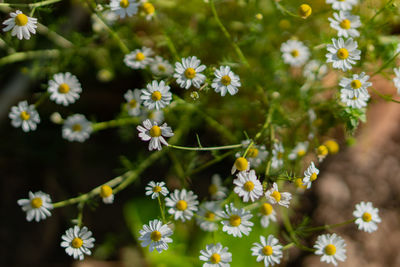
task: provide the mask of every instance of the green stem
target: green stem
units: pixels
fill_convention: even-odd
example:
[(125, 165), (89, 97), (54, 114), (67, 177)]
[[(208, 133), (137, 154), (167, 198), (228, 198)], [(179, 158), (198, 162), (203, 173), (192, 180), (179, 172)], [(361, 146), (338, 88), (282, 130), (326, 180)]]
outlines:
[(326, 225), (315, 227), (308, 228), (303, 230), (303, 231), (308, 232), (320, 231), (327, 230), (334, 228), (343, 226), (348, 224), (353, 223), (357, 220), (356, 219), (352, 219), (341, 223)]
[(160, 194), (158, 194), (158, 198), (157, 196), (158, 202), (160, 209), (162, 220), (162, 222), (165, 224), (166, 223), (164, 211), (164, 206), (163, 206), (160, 198)]
[(188, 175), (192, 175), (199, 172), (208, 167), (223, 160), (225, 158), (229, 156), (234, 153), (236, 152), (234, 151), (229, 151), (219, 156), (212, 160), (192, 170)]
[(139, 118), (134, 117), (130, 117), (128, 118), (124, 118), (118, 119), (102, 122), (94, 123), (92, 124), (93, 132), (94, 132), (110, 128), (113, 128), (131, 124), (139, 124), (140, 122)]
[(40, 97), (35, 103), (34, 105), (36, 109), (39, 106), (48, 98), (50, 94), (48, 92), (44, 92)]
[(204, 151), (221, 150), (234, 149), (243, 147), (243, 145), (241, 144), (234, 144), (236, 145), (231, 145), (212, 147), (188, 147), (173, 145), (168, 145), (168, 147), (182, 150), (199, 151)]
[(43, 1), (29, 4), (19, 3), (0, 3), (0, 7), (4, 6), (5, 7), (28, 7), (31, 9), (47, 5), (53, 4), (59, 2), (63, 1), (61, 0), (47, 0)]
[(283, 246), (282, 250), (286, 250), (296, 245), (294, 244), (296, 243), (292, 242), (290, 243), (286, 244), (288, 245)]
[(378, 74), (384, 69), (393, 61), (395, 60), (400, 53), (399, 51), (398, 53), (397, 53), (381, 66), (378, 70), (374, 72), (371, 76), (372, 77)]
[(59, 56), (60, 55), (60, 51), (56, 49), (49, 49), (47, 50), (40, 50), (32, 51), (20, 52), (12, 54), (8, 56), (6, 56), (0, 59), (0, 66), (8, 64), (27, 60), (31, 59), (44, 57), (51, 58), (55, 58)]
[(83, 214), (83, 210), (85, 202), (80, 202), (78, 205), (78, 211), (77, 224), (80, 228), (81, 227), (83, 223), (82, 224)]
[(388, 95), (385, 95), (376, 90), (377, 89), (372, 88), (373, 92), (377, 94), (380, 97), (386, 101), (391, 102), (400, 103), (400, 101), (393, 99), (392, 96)]

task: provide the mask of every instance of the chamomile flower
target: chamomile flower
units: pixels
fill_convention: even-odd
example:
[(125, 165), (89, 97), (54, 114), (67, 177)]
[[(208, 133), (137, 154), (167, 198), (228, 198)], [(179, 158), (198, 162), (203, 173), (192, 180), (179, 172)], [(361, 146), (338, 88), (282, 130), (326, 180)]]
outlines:
[(256, 174), (254, 170), (249, 170), (251, 171), (243, 171), (238, 173), (236, 179), (232, 181), (236, 185), (234, 189), (234, 192), (240, 196), (238, 197), (242, 197), (244, 202), (248, 202), (249, 200), (253, 202), (257, 199), (263, 195), (263, 188), (260, 181), (257, 178)]
[(253, 243), (253, 247), (251, 248), (253, 256), (257, 256), (257, 262), (259, 262), (263, 261), (265, 267), (272, 266), (273, 266), (280, 263), (281, 259), (283, 256), (282, 250), (283, 246), (279, 244), (279, 240), (274, 237), (273, 235), (269, 235), (266, 240), (265, 236), (260, 236), (260, 243)]
[(59, 104), (66, 106), (73, 103), (79, 99), (82, 88), (80, 83), (76, 76), (68, 72), (66, 73), (59, 73), (54, 75), (52, 80), (49, 80), (48, 85), (48, 91), (50, 94), (50, 99)]
[(322, 144), (327, 147), (328, 151), (328, 153), (334, 155), (332, 154), (336, 154), (338, 153), (340, 148), (338, 143), (333, 139), (328, 139), (330, 140), (327, 140)]
[(354, 209), (353, 215), (356, 219), (355, 223), (358, 225), (358, 229), (366, 232), (371, 233), (377, 230), (378, 228), (377, 224), (381, 222), (381, 219), (378, 214), (378, 209), (373, 207), (371, 202), (361, 202), (355, 206), (355, 211)]
[(307, 189), (311, 188), (311, 184), (317, 179), (319, 172), (319, 171), (315, 166), (314, 162), (311, 162), (310, 166), (304, 171), (303, 185), (306, 186)]
[(278, 204), (287, 208), (289, 207), (289, 204), (292, 197), (291, 193), (287, 192), (282, 192), (284, 193), (279, 192), (278, 187), (276, 183), (273, 183), (272, 188), (267, 191), (266, 191), (265, 195), (267, 199), (268, 202), (272, 204)]
[(299, 67), (305, 64), (308, 59), (310, 55), (309, 49), (303, 43), (303, 42), (295, 40), (288, 40), (287, 42), (283, 43), (282, 44), (280, 49), (283, 54), (282, 56), (285, 63), (290, 65), (293, 67)]
[(30, 39), (31, 35), (36, 33), (37, 23), (37, 19), (35, 18), (29, 17), (21, 12), (22, 11), (18, 10), (15, 12), (11, 12), (10, 15), (11, 18), (7, 19), (2, 24), (7, 26), (3, 29), (4, 32), (9, 31), (12, 29), (11, 35), (14, 36), (16, 35), (19, 40), (26, 39)]
[(141, 6), (146, 18), (146, 20), (150, 20), (154, 17), (155, 13), (155, 8), (153, 4), (147, 1), (143, 1), (142, 6)]
[(369, 94), (367, 88), (371, 86), (373, 84), (372, 83), (368, 81), (370, 77), (363, 72), (359, 75), (354, 73), (352, 78), (348, 78), (344, 77), (341, 80), (339, 84), (343, 89), (349, 90), (349, 95), (352, 95), (357, 97), (357, 99), (360, 95), (364, 95), (369, 97)]
[(272, 151), (271, 167), (274, 169), (278, 169), (282, 167), (283, 166), (283, 162), (284, 150), (282, 143), (274, 143)]
[(215, 77), (211, 85), (212, 88), (214, 88), (216, 93), (221, 93), (221, 96), (225, 96), (227, 92), (232, 95), (235, 95), (238, 91), (238, 87), (242, 86), (241, 85), (239, 76), (235, 75), (231, 70), (229, 66), (221, 66), (220, 68), (215, 70), (215, 74), (214, 72)]
[(222, 183), (220, 175), (216, 174), (214, 174), (211, 179), (211, 184), (208, 189), (208, 190), (211, 196), (211, 199), (216, 200), (220, 200), (224, 199), (227, 195), (227, 193), (228, 189), (222, 185)]
[(76, 115), (69, 116), (64, 122), (62, 130), (62, 137), (70, 142), (75, 141), (79, 142), (83, 142), (90, 137), (92, 130), (91, 122), (87, 120), (85, 116), (81, 114), (74, 114)]
[(18, 106), (13, 106), (9, 114), (9, 118), (11, 119), (11, 125), (16, 128), (21, 127), (24, 132), (27, 132), (36, 130), (38, 122), (39, 124), (40, 122), (40, 118), (38, 113), (36, 110), (34, 105), (28, 105), (27, 101), (22, 101), (18, 103)]
[(336, 10), (344, 10), (342, 11), (350, 10), (352, 9), (354, 5), (358, 4), (358, 0), (326, 0), (327, 5), (328, 4), (332, 4), (332, 8)]
[(142, 101), (140, 97), (141, 95), (141, 90), (137, 89), (133, 90), (128, 90), (124, 95), (125, 100), (127, 101), (126, 106), (128, 113), (131, 116), (136, 116), (140, 115), (141, 109), (140, 111), (140, 106)]
[(232, 260), (232, 254), (229, 252), (227, 247), (224, 247), (219, 243), (215, 244), (210, 244), (206, 245), (206, 249), (201, 250), (200, 253), (199, 259), (206, 262), (206, 263), (203, 264), (203, 267), (229, 267)]
[(71, 256), (75, 259), (83, 260), (85, 255), (91, 255), (90, 249), (94, 247), (95, 240), (92, 236), (92, 232), (87, 229), (89, 228), (85, 227), (80, 228), (79, 226), (75, 226), (68, 229), (62, 237), (61, 247), (65, 248), (66, 253)]
[(153, 53), (152, 49), (145, 47), (140, 48), (142, 49), (137, 49), (126, 55), (125, 55), (124, 59), (124, 63), (129, 67), (133, 69), (143, 69), (149, 65), (154, 60), (150, 57), (154, 54)]
[(221, 223), (223, 224), (223, 231), (235, 237), (242, 237), (242, 234), (249, 235), (251, 228), (254, 224), (249, 220), (254, 216), (250, 212), (243, 209), (239, 209), (235, 207), (233, 203), (230, 203), (230, 205), (225, 205), (225, 211), (220, 212), (219, 215), (223, 219)]
[(242, 157), (237, 157), (231, 169), (231, 174), (233, 174), (237, 171), (241, 172), (242, 171), (248, 171), (250, 168), (250, 163), (246, 158)]
[(353, 65), (357, 63), (357, 60), (360, 60), (361, 51), (357, 49), (358, 45), (357, 42), (350, 38), (345, 41), (341, 38), (335, 39), (334, 37), (331, 42), (334, 43), (327, 46), (328, 53), (326, 55), (327, 63), (333, 62), (333, 68), (340, 69), (344, 71), (351, 70)]
[(134, 0), (111, 0), (110, 5), (110, 7), (111, 11), (115, 12), (121, 19), (135, 15), (138, 11), (139, 4)]
[(158, 198), (161, 195), (166, 196), (169, 192), (164, 182), (158, 182), (150, 181), (146, 187), (145, 186), (146, 193), (144, 194), (149, 195), (151, 195), (151, 198), (154, 199)]
[(143, 121), (143, 126), (140, 125), (136, 127), (139, 132), (139, 136), (142, 140), (143, 141), (150, 141), (149, 144), (149, 150), (161, 150), (162, 148), (162, 144), (168, 146), (168, 144), (164, 137), (170, 137), (174, 135), (171, 128), (165, 123), (159, 126), (157, 122), (153, 122), (153, 124), (150, 120), (146, 119), (148, 120)]
[(339, 13), (333, 13), (333, 18), (327, 18), (330, 22), (330, 26), (334, 29), (338, 31), (338, 37), (342, 37), (346, 38), (351, 37), (359, 37), (360, 34), (357, 28), (361, 26), (360, 17), (358, 16), (353, 15), (349, 12), (339, 11)]
[(173, 68), (171, 64), (166, 60), (159, 56), (156, 56), (150, 65), (150, 69), (153, 74), (157, 76), (168, 76), (172, 75), (173, 72)]
[(394, 84), (397, 89), (397, 93), (400, 94), (400, 67), (398, 68), (394, 68), (395, 76), (393, 79)]
[(327, 234), (318, 236), (317, 240), (314, 246), (316, 255), (321, 255), (321, 262), (331, 263), (337, 266), (337, 261), (345, 261), (346, 257), (346, 251), (345, 247), (346, 245), (343, 239), (335, 234)]
[(261, 226), (265, 228), (269, 226), (270, 221), (272, 221), (276, 222), (277, 220), (276, 216), (276, 212), (270, 203), (263, 203), (260, 208), (260, 213), (257, 214), (260, 216), (261, 216)]
[(310, 80), (318, 80), (325, 76), (328, 70), (327, 65), (323, 64), (320, 62), (316, 60), (310, 60), (304, 67), (303, 72), (303, 76)]
[(170, 104), (170, 103), (172, 99), (172, 94), (170, 91), (170, 86), (166, 85), (164, 81), (160, 81), (159, 83), (155, 80), (151, 83), (147, 84), (147, 88), (141, 90), (142, 94), (141, 95), (141, 99), (143, 100), (143, 104), (146, 108), (151, 109), (155, 109), (159, 110)]
[(317, 147), (316, 151), (317, 157), (320, 163), (321, 162), (327, 157), (327, 156), (329, 152), (328, 147), (324, 145), (321, 145)]
[[(249, 149), (246, 155), (248, 161), (251, 165), (252, 167), (256, 168), (263, 162), (264, 162), (268, 155), (268, 151), (266, 151), (266, 149), (265, 145), (257, 145), (253, 144)], [(244, 140), (246, 141), (242, 141), (242, 143), (243, 147), (247, 148), (251, 141), (249, 140)], [(238, 152), (234, 155), (238, 158), (242, 155), (244, 151), (242, 152)]]
[(197, 213), (196, 221), (200, 228), (204, 231), (212, 232), (218, 230), (218, 222), (220, 219), (218, 215), (222, 210), (220, 207), (220, 203), (215, 201), (208, 201), (210, 202), (205, 202), (200, 205), (198, 215)]
[(288, 156), (288, 157), (290, 160), (294, 160), (298, 158), (302, 157), (306, 154), (308, 147), (308, 143), (307, 141), (305, 142), (299, 142), (295, 147), (290, 153)]
[(168, 211), (169, 214), (173, 214), (175, 220), (180, 220), (184, 222), (191, 219), (191, 218), (198, 209), (199, 202), (197, 200), (198, 197), (191, 191), (186, 191), (186, 189), (176, 190), (168, 196), (165, 200), (166, 204), (165, 205), (170, 208)]
[(176, 81), (180, 86), (182, 88), (189, 89), (192, 85), (197, 88), (200, 88), (201, 84), (205, 82), (206, 76), (200, 72), (204, 71), (206, 69), (206, 65), (201, 65), (201, 61), (195, 56), (192, 56), (187, 58), (183, 58), (181, 62), (175, 62), (175, 72), (173, 77), (177, 79)]
[(18, 205), (20, 205), (23, 211), (26, 212), (26, 220), (31, 222), (34, 218), (36, 222), (38, 222), (45, 219), (50, 216), (51, 216), (51, 212), (49, 211), (54, 208), (53, 207), (50, 196), (40, 191), (33, 193), (30, 190), (29, 195), (29, 199), (21, 199), (17, 201)]
[(168, 243), (172, 243), (172, 239), (169, 237), (174, 233), (167, 225), (156, 219), (151, 221), (150, 221), (148, 225), (143, 225), (143, 229), (139, 230), (140, 235), (139, 240), (141, 240), (141, 247), (145, 247), (149, 246), (149, 252), (156, 250), (160, 253), (164, 250), (168, 250)]
[(108, 204), (112, 204), (114, 200), (114, 196), (113, 191), (111, 187), (107, 185), (104, 185), (100, 187), (100, 192), (99, 194), (102, 199), (103, 203)]
[(354, 108), (359, 108), (357, 109), (363, 108), (367, 106), (367, 103), (370, 97), (369, 95), (361, 94), (357, 97), (354, 93), (349, 90), (345, 89), (341, 89), (340, 94), (340, 99), (346, 106)]

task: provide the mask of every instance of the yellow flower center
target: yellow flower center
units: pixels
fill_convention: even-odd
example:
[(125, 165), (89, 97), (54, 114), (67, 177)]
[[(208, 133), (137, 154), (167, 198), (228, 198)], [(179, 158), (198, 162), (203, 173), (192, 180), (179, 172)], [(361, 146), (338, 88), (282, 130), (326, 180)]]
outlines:
[(212, 254), (212, 255), (209, 260), (210, 260), (211, 263), (216, 264), (220, 262), (221, 258), (221, 256), (219, 254), (216, 253)]
[(350, 84), (353, 89), (359, 89), (362, 85), (362, 83), (358, 80), (353, 80)]
[(231, 215), (229, 221), (230, 225), (236, 227), (240, 225), (241, 224), (241, 220), (240, 216), (236, 215)]
[(304, 149), (300, 149), (302, 150), (298, 150), (297, 155), (300, 157), (304, 156), (306, 152)]
[(356, 100), (359, 99), (355, 96), (353, 96), (352, 100)]
[(299, 11), (298, 9), (299, 14), (302, 18), (306, 18), (311, 15), (312, 11), (311, 5), (310, 7), (308, 4), (302, 4), (301, 6), (300, 4)]
[(320, 145), (317, 149), (317, 154), (320, 156), (326, 156), (328, 153), (328, 148), (324, 145)]
[(296, 187), (304, 189), (306, 189), (306, 187), (303, 183), (303, 180), (301, 178), (297, 178), (294, 183), (295, 183)]
[(256, 158), (258, 156), (259, 150), (256, 148), (250, 148), (248, 151), (247, 156), (251, 158)]
[(157, 137), (161, 136), (162, 132), (160, 127), (156, 125), (155, 125), (150, 129), (149, 133), (151, 137)]
[(326, 254), (331, 256), (335, 254), (336, 252), (336, 247), (332, 244), (327, 244), (329, 245), (325, 246), (324, 250)]
[(83, 244), (83, 240), (80, 238), (79, 237), (75, 237), (71, 242), (71, 246), (74, 248), (76, 248), (76, 249), (81, 247)]
[(314, 171), (314, 174), (313, 172), (310, 178), (310, 181), (315, 181), (317, 179), (317, 175)]
[(133, 99), (129, 101), (129, 104), (130, 108), (136, 108), (137, 104), (137, 101), (134, 99)]
[(285, 19), (281, 20), (280, 19), (279, 26), (280, 28), (286, 30), (284, 29), (289, 29), (291, 25), (289, 21)]
[(25, 121), (29, 120), (30, 116), (30, 114), (28, 112), (24, 111), (23, 110), (20, 114), (20, 118)]
[(338, 58), (343, 60), (348, 58), (349, 54), (348, 50), (345, 48), (340, 48), (339, 50), (338, 48), (337, 55)]
[(143, 61), (145, 59), (145, 55), (141, 52), (138, 52), (135, 57), (136, 61)]
[(181, 211), (182, 211), (186, 210), (188, 205), (186, 201), (183, 200), (179, 200), (176, 204), (176, 208)]
[(101, 185), (100, 191), (100, 195), (102, 198), (106, 198), (110, 196), (111, 194), (112, 196), (113, 191), (111, 187), (107, 185), (103, 185), (102, 187)]
[(366, 222), (370, 222), (372, 219), (372, 215), (370, 213), (366, 212), (362, 215), (362, 218), (365, 223)]
[(159, 186), (154, 186), (152, 189), (152, 190), (154, 193), (158, 193), (162, 191), (162, 188)]
[(247, 181), (243, 186), (244, 190), (248, 191), (249, 192), (253, 190), (254, 188), (254, 183), (250, 181)]
[(28, 22), (28, 17), (26, 15), (22, 14), (18, 14), (15, 18), (15, 21), (16, 25), (21, 26), (23, 26), (27, 24)]
[(236, 159), (234, 164), (237, 170), (242, 171), (247, 170), (248, 166), (248, 162), (244, 157), (240, 157)]
[(145, 13), (149, 15), (153, 14), (155, 11), (154, 5), (150, 3), (147, 2), (143, 4), (143, 8)]
[(263, 203), (260, 209), (262, 214), (266, 216), (270, 215), (273, 211), (273, 208), (271, 204), (267, 203)]
[(82, 130), (82, 126), (79, 124), (75, 124), (72, 126), (72, 130), (75, 132), (80, 132)]
[(157, 101), (161, 100), (162, 96), (160, 92), (158, 91), (154, 91), (151, 96), (151, 97), (153, 101)]
[(215, 213), (208, 211), (205, 213), (205, 218), (208, 220), (212, 220), (210, 221), (214, 220), (215, 216)]
[(273, 250), (271, 246), (267, 245), (268, 246), (264, 246), (262, 249), (263, 254), (267, 256), (269, 256), (273, 254)]
[(340, 27), (344, 29), (349, 29), (351, 28), (351, 24), (350, 20), (346, 19), (345, 18), (342, 22), (341, 20)]
[(217, 193), (218, 189), (216, 185), (215, 184), (211, 184), (208, 189), (208, 190), (211, 195), (215, 195)]
[(279, 202), (281, 200), (281, 196), (280, 192), (276, 191), (273, 192), (269, 195), (274, 198), (276, 201), (277, 202)]
[(299, 51), (296, 49), (295, 49), (291, 51), (291, 55), (296, 58), (297, 57), (299, 56)]
[(39, 197), (35, 197), (37, 198), (33, 198), (31, 201), (31, 207), (36, 209), (41, 207), (43, 203), (42, 199)]
[(150, 236), (151, 240), (155, 242), (160, 241), (160, 240), (162, 236), (160, 232), (156, 230), (152, 232)]
[(277, 154), (277, 158), (280, 159), (284, 158), (283, 157), (283, 153), (282, 152), (278, 152)]
[(121, 0), (120, 3), (120, 7), (125, 8), (127, 8), (128, 7), (130, 3), (129, 4), (129, 0)]
[(164, 65), (160, 64), (158, 66), (158, 70), (162, 72), (166, 71), (166, 67)]
[(337, 142), (333, 140), (327, 140), (324, 144), (328, 149), (329, 153), (334, 154), (338, 153), (339, 149), (339, 146)]
[(184, 75), (187, 77), (185, 78), (192, 79), (196, 76), (196, 71), (192, 68), (187, 68), (184, 73)]
[(231, 84), (231, 78), (227, 75), (223, 76), (221, 79), (221, 83), (226, 86), (230, 84)]
[(68, 93), (70, 90), (70, 88), (68, 84), (64, 83), (63, 83), (59, 85), (58, 90), (59, 93), (64, 94)]

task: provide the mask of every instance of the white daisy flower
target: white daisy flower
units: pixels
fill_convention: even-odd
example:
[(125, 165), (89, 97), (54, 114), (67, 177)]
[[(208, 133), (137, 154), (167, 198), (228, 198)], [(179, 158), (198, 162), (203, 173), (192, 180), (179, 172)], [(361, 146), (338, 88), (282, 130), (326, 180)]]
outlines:
[(205, 82), (206, 76), (200, 73), (206, 69), (206, 65), (201, 65), (201, 61), (195, 56), (192, 56), (187, 58), (182, 58), (182, 62), (175, 62), (175, 72), (173, 77), (177, 79), (176, 81), (180, 86), (182, 88), (189, 89), (192, 85), (197, 88), (200, 88), (201, 84)]
[(146, 193), (144, 194), (149, 195), (151, 195), (151, 198), (154, 199), (158, 198), (161, 195), (166, 196), (169, 192), (164, 182), (158, 182), (150, 181), (146, 187), (145, 186)]
[(73, 103), (78, 100), (82, 91), (81, 85), (76, 76), (68, 72), (66, 73), (59, 73), (54, 75), (52, 80), (49, 80), (48, 85), (48, 91), (50, 94), (50, 99), (59, 104), (66, 106)]
[(298, 157), (302, 157), (306, 154), (308, 147), (308, 143), (307, 141), (305, 142), (301, 142), (297, 143), (297, 144), (293, 150), (292, 150), (288, 156), (288, 157), (290, 160), (294, 160), (298, 158)]
[(153, 59), (150, 57), (154, 54), (153, 53), (152, 49), (145, 47), (140, 48), (142, 49), (137, 49), (126, 55), (125, 55), (124, 59), (124, 63), (129, 67), (133, 69), (143, 69), (152, 63)]
[(269, 224), (270, 221), (272, 221), (276, 222), (277, 220), (276, 216), (276, 212), (273, 208), (271, 204), (267, 203), (263, 203), (260, 208), (260, 213), (257, 214), (260, 216), (261, 216), (261, 221), (260, 221), (263, 228), (267, 228)]
[(272, 204), (278, 204), (287, 208), (289, 207), (289, 204), (292, 197), (291, 193), (287, 192), (282, 192), (284, 193), (279, 192), (278, 187), (276, 183), (273, 183), (272, 188), (267, 191), (266, 191), (265, 195), (267, 199), (267, 201), (271, 203)]
[(352, 9), (354, 5), (358, 4), (358, 0), (326, 0), (327, 5), (328, 4), (332, 4), (332, 8), (336, 10), (344, 10), (342, 11), (350, 10)]
[(282, 143), (274, 143), (273, 146), (272, 152), (271, 167), (274, 169), (278, 169), (282, 167), (283, 166), (283, 162), (284, 150)]
[(18, 10), (15, 12), (11, 12), (10, 15), (11, 18), (7, 19), (2, 24), (7, 26), (3, 29), (4, 32), (9, 31), (12, 29), (11, 35), (14, 36), (16, 35), (19, 40), (26, 39), (30, 39), (31, 35), (36, 33), (37, 23), (37, 19), (35, 18), (29, 17), (21, 12), (22, 11)]
[(251, 228), (254, 224), (249, 220), (254, 216), (250, 212), (243, 209), (239, 209), (235, 207), (233, 203), (230, 203), (230, 205), (225, 205), (225, 211), (220, 212), (218, 215), (223, 219), (221, 223), (223, 224), (223, 231), (235, 237), (242, 237), (242, 234), (249, 235)]
[(282, 56), (285, 63), (290, 65), (293, 67), (299, 67), (305, 64), (308, 59), (310, 55), (309, 49), (303, 43), (303, 42), (295, 40), (288, 40), (287, 42), (283, 43), (282, 44), (280, 49), (283, 54)]
[(358, 16), (353, 15), (349, 12), (341, 11), (338, 12), (340, 13), (333, 13), (333, 18), (327, 18), (330, 22), (330, 26), (334, 29), (338, 31), (338, 37), (346, 37), (344, 38), (353, 37), (359, 37), (360, 35), (359, 31), (356, 29), (361, 26), (360, 17)]
[(111, 0), (110, 5), (110, 9), (122, 19), (126, 17), (126, 16), (129, 17), (135, 15), (138, 11), (139, 4), (134, 0)]
[(253, 247), (251, 248), (253, 256), (257, 256), (257, 262), (261, 262), (262, 261), (264, 262), (264, 266), (268, 267), (269, 266), (274, 266), (275, 264), (279, 264), (283, 255), (282, 250), (283, 246), (279, 244), (279, 240), (274, 237), (273, 235), (269, 235), (266, 240), (265, 236), (260, 236), (260, 243), (253, 243)]
[(39, 124), (40, 122), (40, 118), (38, 113), (36, 110), (34, 105), (28, 105), (27, 101), (22, 101), (18, 103), (18, 106), (13, 106), (9, 114), (9, 118), (11, 119), (11, 125), (16, 128), (21, 127), (24, 132), (27, 132), (36, 130), (38, 122)]
[(357, 42), (350, 38), (345, 41), (341, 38), (335, 39), (334, 37), (331, 42), (334, 43), (327, 46), (328, 53), (326, 55), (327, 63), (333, 62), (333, 68), (340, 69), (344, 71), (351, 70), (353, 65), (357, 63), (357, 60), (360, 60), (361, 51), (357, 49), (358, 45)]
[(140, 109), (142, 100), (141, 101), (140, 95), (141, 97), (141, 90), (137, 89), (132, 90), (128, 90), (124, 95), (125, 100), (127, 101), (126, 105), (128, 113), (131, 116), (136, 116), (140, 115), (141, 111)]
[(146, 1), (144, 1), (144, 3), (142, 5), (142, 9), (144, 12), (146, 19), (147, 20), (151, 20), (154, 16), (155, 12), (155, 8), (154, 5)]
[(311, 188), (311, 186), (312, 182), (316, 180), (318, 176), (319, 172), (319, 170), (315, 167), (314, 162), (311, 162), (310, 166), (304, 171), (303, 185), (306, 186), (307, 189)]
[(90, 137), (92, 130), (91, 122), (87, 120), (85, 116), (81, 114), (74, 114), (76, 115), (69, 116), (64, 122), (64, 124), (62, 128), (62, 137), (67, 140), (71, 142), (75, 141), (79, 142), (83, 142)]
[(200, 203), (197, 200), (198, 197), (191, 191), (186, 191), (186, 189), (179, 190), (175, 189), (175, 191), (168, 196), (165, 200), (166, 204), (165, 205), (170, 208), (168, 211), (169, 214), (173, 214), (175, 221), (179, 219), (183, 222), (190, 219), (198, 209), (197, 205)]
[(231, 70), (229, 66), (221, 66), (220, 68), (215, 70), (214, 74), (216, 78), (214, 78), (213, 82), (211, 85), (212, 88), (214, 88), (216, 93), (221, 93), (221, 96), (225, 96), (226, 93), (229, 92), (229, 94), (234, 95), (238, 92), (238, 87), (242, 86), (241, 85), (239, 76), (235, 75)]
[(139, 136), (142, 140), (143, 141), (150, 141), (149, 144), (149, 151), (154, 150), (159, 150), (163, 149), (161, 144), (168, 146), (168, 144), (164, 137), (170, 137), (174, 135), (171, 128), (165, 123), (160, 126), (159, 127), (157, 122), (153, 122), (153, 124), (150, 120), (146, 119), (148, 120), (143, 121), (143, 126), (140, 125), (136, 127), (139, 132)]
[(217, 214), (219, 214), (222, 210), (220, 207), (220, 203), (215, 201), (208, 201), (210, 202), (205, 202), (200, 205), (198, 215), (196, 218), (197, 223), (203, 231), (213, 232), (218, 230), (218, 222), (220, 219)]
[(341, 80), (339, 84), (343, 89), (349, 90), (349, 94), (357, 97), (357, 98), (362, 94), (369, 97), (369, 94), (367, 88), (373, 85), (372, 84), (372, 83), (368, 81), (370, 77), (363, 72), (359, 75), (355, 74), (354, 73), (352, 78), (348, 78), (344, 77)]
[(216, 174), (214, 174), (211, 179), (211, 184), (208, 189), (208, 190), (211, 196), (211, 199), (216, 200), (220, 200), (224, 199), (227, 195), (228, 189), (222, 185), (222, 181), (220, 175)]
[(346, 257), (346, 251), (345, 247), (346, 245), (343, 239), (335, 234), (327, 234), (318, 236), (317, 240), (314, 246), (316, 255), (321, 255), (321, 262), (331, 263), (337, 266), (337, 261), (345, 261)]
[(261, 183), (257, 178), (256, 174), (254, 170), (249, 170), (251, 171), (243, 171), (238, 173), (236, 179), (232, 181), (236, 185), (234, 189), (234, 192), (240, 196), (238, 197), (242, 197), (244, 202), (248, 202), (249, 200), (253, 202), (257, 199), (263, 195), (263, 188)]
[(100, 192), (99, 194), (102, 199), (103, 203), (108, 204), (112, 204), (114, 200), (114, 196), (113, 191), (111, 187), (107, 185), (104, 185), (100, 187)]
[(92, 236), (92, 232), (87, 229), (89, 228), (85, 227), (80, 228), (79, 226), (75, 226), (68, 229), (62, 237), (61, 247), (65, 248), (66, 253), (71, 256), (75, 259), (83, 260), (85, 255), (91, 255), (90, 249), (94, 247), (95, 240)]
[(356, 204), (355, 209), (353, 213), (353, 215), (356, 219), (355, 223), (358, 225), (358, 229), (366, 232), (371, 233), (377, 230), (378, 228), (377, 224), (381, 222), (381, 219), (378, 214), (378, 209), (373, 207), (371, 202), (361, 202), (358, 204)]
[(159, 110), (170, 104), (170, 103), (172, 99), (172, 94), (170, 91), (170, 86), (166, 85), (164, 81), (160, 81), (159, 83), (155, 80), (153, 80), (152, 83), (147, 84), (147, 89), (142, 89), (141, 99), (143, 100), (143, 105), (147, 108), (151, 110), (151, 109), (155, 109)]
[(394, 68), (395, 76), (393, 79), (394, 84), (397, 89), (397, 93), (400, 94), (400, 67), (398, 68)]
[(206, 249), (201, 250), (200, 253), (199, 259), (206, 262), (201, 266), (206, 267), (228, 267), (231, 265), (228, 263), (232, 262), (232, 254), (229, 252), (227, 247), (224, 247), (219, 243), (215, 244), (210, 244), (206, 245)]
[(173, 74), (173, 68), (171, 64), (166, 60), (159, 56), (156, 56), (150, 65), (150, 69), (153, 74), (157, 76), (169, 76)]
[[(256, 168), (263, 162), (264, 162), (268, 155), (268, 151), (266, 151), (266, 149), (265, 145), (257, 145), (253, 144), (249, 149), (246, 155), (248, 161), (251, 165), (252, 167)], [(247, 148), (251, 141), (249, 140), (243, 140), (242, 143), (243, 147)], [(240, 151), (242, 152), (238, 152), (235, 154), (236, 158), (240, 157), (243, 153), (245, 151)]]
[(303, 76), (310, 80), (318, 80), (324, 77), (328, 70), (328, 69), (327, 65), (323, 64), (320, 62), (316, 60), (310, 60), (304, 67), (303, 72)]
[(164, 250), (168, 250), (168, 243), (172, 243), (172, 239), (169, 237), (174, 233), (167, 225), (156, 219), (151, 222), (150, 220), (148, 225), (143, 225), (143, 229), (139, 231), (140, 235), (139, 240), (143, 241), (140, 246), (145, 247), (149, 246), (149, 251), (152, 252), (155, 248), (160, 254)]
[(341, 103), (342, 101), (346, 106), (354, 108), (362, 108), (367, 106), (367, 103), (370, 97), (368, 93), (368, 95), (361, 94), (357, 97), (352, 91), (345, 89), (341, 89), (340, 94)]
[(17, 201), (18, 205), (20, 205), (23, 211), (26, 212), (26, 220), (31, 222), (34, 218), (37, 223), (41, 220), (43, 220), (52, 215), (51, 214), (50, 210), (54, 208), (53, 207), (50, 196), (40, 191), (33, 193), (30, 190), (29, 195), (29, 199), (21, 199)]
[(233, 174), (237, 171), (241, 172), (242, 171), (248, 171), (250, 168), (250, 163), (246, 158), (242, 157), (237, 157), (231, 169), (231, 174)]

